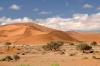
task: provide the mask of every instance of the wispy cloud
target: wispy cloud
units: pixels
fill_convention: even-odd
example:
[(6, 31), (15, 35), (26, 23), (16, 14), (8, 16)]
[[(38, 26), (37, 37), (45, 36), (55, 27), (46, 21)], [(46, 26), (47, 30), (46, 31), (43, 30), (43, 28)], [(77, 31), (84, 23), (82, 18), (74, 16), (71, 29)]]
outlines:
[(69, 4), (67, 1), (65, 4), (66, 7), (70, 5)]
[(43, 15), (48, 15), (53, 13), (49, 11), (48, 11), (42, 11), (38, 14)]
[(20, 10), (20, 6), (16, 4), (12, 4), (10, 7), (10, 9), (14, 10), (17, 11), (15, 10)]
[(0, 6), (0, 10), (1, 12), (4, 8)]
[(37, 12), (38, 10), (39, 12), (39, 8), (33, 8), (33, 11)]
[(99, 7), (98, 5), (97, 10), (100, 10), (100, 6)]
[(94, 6), (92, 5), (87, 3), (83, 5), (83, 8), (92, 8)]

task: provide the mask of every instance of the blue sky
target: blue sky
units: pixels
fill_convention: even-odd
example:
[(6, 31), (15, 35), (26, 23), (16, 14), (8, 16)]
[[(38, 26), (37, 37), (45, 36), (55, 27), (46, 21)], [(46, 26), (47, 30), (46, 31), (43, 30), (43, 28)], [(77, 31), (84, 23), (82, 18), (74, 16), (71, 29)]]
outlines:
[(7, 17), (13, 18), (28, 17), (33, 19), (40, 18), (45, 18), (57, 16), (66, 17), (64, 18), (68, 17), (71, 17), (73, 14), (78, 13), (84, 13), (91, 14), (95, 13), (100, 12), (100, 0), (0, 0), (0, 17), (6, 16)]

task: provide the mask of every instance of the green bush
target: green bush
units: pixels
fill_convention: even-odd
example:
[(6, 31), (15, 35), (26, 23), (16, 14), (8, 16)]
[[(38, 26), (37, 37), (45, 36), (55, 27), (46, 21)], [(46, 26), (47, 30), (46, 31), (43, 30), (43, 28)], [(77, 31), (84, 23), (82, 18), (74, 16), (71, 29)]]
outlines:
[(60, 48), (64, 43), (60, 41), (53, 41), (46, 44), (48, 45), (44, 45), (42, 48), (47, 51), (58, 51)]
[(49, 66), (61, 66), (58, 64), (52, 64)]
[(91, 50), (93, 48), (86, 43), (82, 43), (78, 45), (77, 44), (77, 49), (84, 51), (83, 52), (83, 53), (87, 50)]

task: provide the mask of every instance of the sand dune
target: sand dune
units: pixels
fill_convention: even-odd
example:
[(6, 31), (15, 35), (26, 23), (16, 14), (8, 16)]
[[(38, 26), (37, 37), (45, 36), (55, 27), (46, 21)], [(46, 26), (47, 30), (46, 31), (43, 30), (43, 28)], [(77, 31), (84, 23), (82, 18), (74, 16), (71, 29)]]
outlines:
[(69, 41), (73, 42), (78, 41), (90, 41), (88, 42), (93, 41), (95, 41), (100, 42), (100, 33), (86, 32), (80, 32), (68, 31), (66, 32), (54, 29), (53, 29), (43, 26), (33, 23), (32, 23), (26, 22), (28, 23), (19, 23), (11, 24), (0, 26), (0, 42), (5, 42), (9, 41), (14, 43), (15, 44), (40, 44), (49, 42), (55, 40)]
[(67, 34), (66, 33), (66, 32), (61, 31), (53, 29), (38, 25), (34, 23), (17, 23), (15, 24), (10, 24), (2, 26), (0, 26), (0, 42), (4, 42), (8, 41), (12, 42), (16, 44), (35, 44), (46, 43), (50, 41), (56, 40), (69, 41), (78, 41)]
[(89, 42), (93, 41), (100, 42), (100, 33), (98, 32), (77, 32), (71, 31), (73, 32), (70, 31), (66, 33), (68, 34), (74, 38), (80, 41), (84, 41)]

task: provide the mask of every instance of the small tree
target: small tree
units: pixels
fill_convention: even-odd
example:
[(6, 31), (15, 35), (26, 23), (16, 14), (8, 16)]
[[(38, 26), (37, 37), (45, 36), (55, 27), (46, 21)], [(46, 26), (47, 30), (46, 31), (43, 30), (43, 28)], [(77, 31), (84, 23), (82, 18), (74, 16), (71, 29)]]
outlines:
[(60, 48), (64, 43), (60, 41), (53, 41), (48, 43), (47, 44), (46, 46), (45, 44), (42, 48), (47, 51), (56, 51), (60, 49)]
[(97, 44), (98, 43), (94, 41), (90, 43), (92, 46), (96, 46)]
[(10, 42), (6, 42), (5, 44), (7, 48), (7, 51), (9, 51), (11, 43)]
[(80, 43), (82, 44), (77, 45), (77, 49), (84, 51), (83, 52), (83, 53), (87, 50), (91, 50), (92, 48), (92, 47), (85, 43)]

